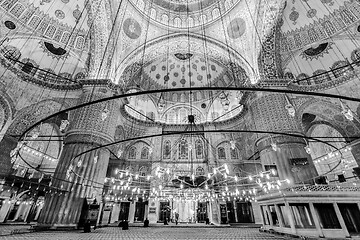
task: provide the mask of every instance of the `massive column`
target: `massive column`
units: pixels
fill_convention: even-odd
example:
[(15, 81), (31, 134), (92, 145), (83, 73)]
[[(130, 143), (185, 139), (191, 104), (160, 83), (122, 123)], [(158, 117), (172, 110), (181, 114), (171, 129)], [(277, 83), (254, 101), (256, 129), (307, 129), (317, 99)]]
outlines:
[[(313, 183), (313, 178), (317, 176), (317, 172), (310, 155), (305, 151), (306, 143), (305, 138), (274, 134), (258, 134), (258, 138), (256, 144), (260, 153), (260, 157), (263, 168), (266, 165), (276, 165), (277, 171), (280, 179), (289, 179), (291, 184), (302, 183)], [(252, 101), (250, 107), (255, 123), (256, 130), (274, 132), (294, 134), (302, 135), (300, 123), (296, 121), (295, 116), (291, 116), (285, 106), (288, 104), (285, 95), (281, 94), (261, 94)]]
[[(103, 185), (109, 161), (110, 153), (106, 148), (102, 148), (82, 154), (84, 152), (90, 149), (112, 142), (115, 130), (118, 108), (118, 100), (112, 100), (82, 107), (70, 113), (70, 122), (69, 129), (66, 133), (64, 141), (64, 147), (52, 181), (52, 187), (65, 190), (64, 192), (56, 193), (47, 193), (45, 199), (45, 204), (38, 221), (40, 226), (46, 226), (54, 228), (66, 226), (69, 227), (76, 227), (79, 221), (83, 203), (86, 198), (95, 198), (100, 202)], [(79, 100), (79, 104), (81, 104), (111, 96), (114, 92), (106, 85), (84, 85), (82, 94)], [(89, 81), (85, 83), (93, 82), (95, 84), (96, 81)]]

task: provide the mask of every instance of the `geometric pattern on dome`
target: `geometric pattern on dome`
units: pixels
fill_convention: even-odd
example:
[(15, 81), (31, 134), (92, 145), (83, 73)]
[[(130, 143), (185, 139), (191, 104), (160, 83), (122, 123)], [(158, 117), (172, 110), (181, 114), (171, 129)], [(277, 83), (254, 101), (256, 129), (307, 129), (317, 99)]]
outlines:
[(37, 8), (55, 21), (56, 20), (65, 25), (72, 27), (80, 28), (85, 30), (89, 30), (88, 22), (87, 9), (86, 5), (88, 5), (87, 1), (83, 0), (71, 1), (62, 0), (62, 1), (58, 0), (54, 1), (46, 0), (39, 1), (31, 0), (27, 0), (28, 4), (32, 6)]
[(156, 60), (144, 68), (144, 73), (147, 73), (150, 78), (154, 81), (162, 86), (169, 88), (190, 87), (197, 87), (204, 86), (210, 83), (221, 76), (224, 70), (225, 69), (215, 62), (211, 60), (207, 59), (203, 56), (197, 55), (192, 55), (194, 56), (183, 54), (182, 56), (185, 58), (179, 58), (178, 52), (176, 55), (170, 55), (167, 57), (161, 58)]

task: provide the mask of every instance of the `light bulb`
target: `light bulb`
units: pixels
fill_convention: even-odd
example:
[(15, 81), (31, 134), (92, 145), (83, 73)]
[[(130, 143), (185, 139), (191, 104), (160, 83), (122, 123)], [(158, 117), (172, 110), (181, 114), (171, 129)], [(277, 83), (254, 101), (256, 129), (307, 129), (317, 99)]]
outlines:
[(236, 141), (232, 140), (230, 142), (230, 147), (233, 151), (236, 147)]
[(229, 174), (229, 169), (227, 165), (228, 164), (224, 164), (224, 167), (226, 174)]
[(61, 131), (65, 130), (68, 125), (69, 125), (69, 121), (67, 120), (61, 120), (61, 123), (59, 129)]
[(278, 151), (278, 147), (276, 143), (271, 143), (271, 148), (272, 146), (273, 151)]
[(109, 111), (106, 107), (101, 114), (101, 118), (103, 122), (108, 116), (109, 112)]

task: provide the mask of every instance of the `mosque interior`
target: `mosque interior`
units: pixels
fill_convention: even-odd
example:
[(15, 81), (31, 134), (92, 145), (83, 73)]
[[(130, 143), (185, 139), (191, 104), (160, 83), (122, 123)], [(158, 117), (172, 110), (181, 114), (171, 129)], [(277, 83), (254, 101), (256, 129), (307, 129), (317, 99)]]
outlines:
[(42, 229), (81, 228), (88, 219), (93, 225), (104, 226), (120, 222), (141, 223), (146, 219), (153, 223), (171, 222), (220, 225), (253, 223), (262, 225), (262, 230), (304, 236), (349, 238), (360, 234), (360, 83), (360, 0), (73, 0), (0, 0), (0, 222), (36, 222), (36, 227)]

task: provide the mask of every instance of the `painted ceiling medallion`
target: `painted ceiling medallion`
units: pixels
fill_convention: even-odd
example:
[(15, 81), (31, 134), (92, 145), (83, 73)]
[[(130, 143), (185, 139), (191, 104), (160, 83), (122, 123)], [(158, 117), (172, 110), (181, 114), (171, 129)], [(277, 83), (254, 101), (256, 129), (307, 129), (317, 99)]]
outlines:
[(73, 12), (73, 17), (77, 20), (79, 20), (81, 17), (81, 11), (78, 9), (80, 8), (79, 5), (77, 5), (75, 10)]
[(55, 12), (55, 16), (59, 19), (64, 19), (65, 17), (65, 13), (61, 10), (56, 10)]
[(128, 37), (132, 39), (138, 39), (141, 34), (142, 30), (140, 25), (135, 19), (131, 18), (128, 18), (124, 21), (123, 26), (123, 30)]
[(309, 11), (308, 9), (307, 16), (308, 18), (312, 18), (316, 16), (317, 12), (317, 10), (315, 9), (310, 9)]
[(227, 29), (228, 34), (230, 38), (235, 39), (239, 38), (245, 33), (246, 29), (246, 22), (241, 18), (237, 18), (233, 20), (232, 20), (228, 26)]
[(295, 10), (297, 9), (294, 7), (293, 6), (292, 11), (289, 16), (289, 18), (293, 23), (295, 26), (297, 23), (297, 21), (299, 17), (299, 12)]

